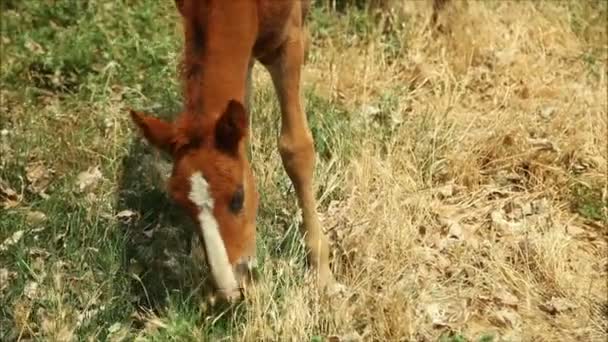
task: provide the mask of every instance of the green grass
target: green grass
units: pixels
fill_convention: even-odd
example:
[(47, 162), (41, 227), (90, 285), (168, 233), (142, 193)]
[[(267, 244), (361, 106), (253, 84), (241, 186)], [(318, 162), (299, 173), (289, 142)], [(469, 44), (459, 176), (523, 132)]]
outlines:
[[(26, 186), (25, 170), (31, 161), (40, 161), (53, 172), (46, 199), (34, 191), (26, 192), (20, 210), (2, 212), (0, 223), (0, 236), (2, 240), (17, 230), (25, 230), (24, 238), (1, 255), (1, 263), (17, 274), (1, 301), (2, 310), (0, 339), (10, 340), (24, 334), (52, 334), (65, 327), (71, 334), (103, 338), (112, 324), (119, 322), (128, 325), (142, 298), (127, 267), (133, 250), (131, 232), (111, 216), (124, 206), (141, 211), (144, 217), (140, 224), (160, 223), (158, 216), (170, 204), (162, 205), (163, 195), (150, 190), (147, 194), (133, 184), (116, 182), (122, 173), (132, 170), (134, 165), (123, 165), (122, 159), (128, 159), (128, 142), (117, 138), (116, 124), (126, 112), (117, 107), (119, 101), (153, 107), (176, 107), (178, 99), (173, 55), (179, 46), (166, 13), (172, 13), (171, 4), (61, 1), (54, 3), (27, 1), (3, 3), (2, 58), (3, 109), (0, 126), (8, 131), (10, 157), (0, 172), (0, 177), (17, 190)], [(92, 165), (99, 165), (105, 178), (94, 192), (95, 200), (75, 192), (75, 175)], [(24, 217), (31, 210), (42, 211), (49, 219), (39, 224), (40, 232), (33, 234)], [(33, 282), (38, 284), (38, 293), (30, 298), (21, 296), (22, 289)], [(78, 313), (96, 312), (91, 318), (77, 326)], [(17, 317), (25, 314), (31, 316), (25, 325), (14, 324)], [(147, 100), (141, 93), (142, 89), (156, 101)], [(134, 205), (137, 199), (154, 203)]]
[[(13, 189), (27, 188), (29, 183), (24, 174), (31, 161), (42, 162), (52, 177), (44, 197), (35, 191), (26, 191), (19, 209), (3, 209), (0, 221), (0, 240), (4, 241), (16, 231), (24, 230), (23, 238), (0, 255), (0, 263), (16, 274), (0, 299), (0, 340), (67, 334), (87, 338), (105, 339), (108, 334), (134, 336), (143, 329), (141, 319), (133, 318), (147, 310), (152, 310), (169, 324), (145, 334), (150, 341), (195, 340), (201, 337), (220, 338), (234, 335), (244, 323), (243, 317), (200, 309), (200, 280), (193, 275), (197, 267), (189, 256), (191, 233), (189, 223), (161, 190), (159, 179), (149, 172), (155, 166), (151, 150), (130, 137), (126, 106), (143, 109), (168, 118), (178, 110), (181, 98), (176, 66), (181, 48), (176, 12), (172, 2), (142, 1), (101, 2), (64, 0), (53, 3), (33, 1), (3, 2), (2, 39), (2, 109), (0, 127), (8, 131), (8, 155), (3, 156), (0, 177)], [(284, 174), (278, 173), (275, 182), (280, 186), (263, 193), (260, 223), (260, 258), (295, 258), (300, 261), (294, 267), (303, 268), (304, 255), (296, 226), (287, 213), (277, 216), (284, 198), (289, 195), (290, 183)], [(341, 159), (349, 148), (347, 112), (315, 95), (311, 89), (307, 94), (312, 130), (322, 160)], [(256, 108), (271, 107), (270, 113), (254, 109), (254, 115), (260, 116), (257, 129), (276, 129), (278, 112), (272, 87), (258, 90)], [(75, 175), (93, 165), (99, 165), (104, 178), (89, 196), (75, 192)], [(140, 217), (127, 224), (113, 216), (125, 209), (135, 211)], [(25, 220), (30, 211), (40, 211), (48, 218), (34, 227)], [(31, 298), (23, 297), (23, 289), (35, 282), (39, 289)], [(261, 147), (269, 151), (275, 148), (274, 138), (268, 136)], [(153, 238), (146, 237), (142, 232), (154, 228)], [(78, 324), (78, 314), (92, 315)], [(275, 300), (280, 301), (282, 288), (279, 284)], [(296, 210), (293, 198), (286, 210)], [(211, 325), (206, 317), (218, 318)], [(302, 281), (301, 277), (284, 281)]]
[(607, 204), (602, 199), (601, 189), (600, 186), (592, 187), (579, 183), (576, 183), (571, 186), (571, 194), (570, 194), (572, 210), (576, 212), (586, 219), (594, 220), (600, 222), (607, 222), (606, 212)]

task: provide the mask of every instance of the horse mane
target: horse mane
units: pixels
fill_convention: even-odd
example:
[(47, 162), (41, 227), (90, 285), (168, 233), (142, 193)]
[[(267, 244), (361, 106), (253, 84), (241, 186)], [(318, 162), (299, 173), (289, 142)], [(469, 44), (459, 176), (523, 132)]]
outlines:
[(204, 73), (203, 62), (203, 56), (206, 48), (205, 35), (206, 31), (205, 20), (208, 8), (206, 1), (185, 1), (183, 4), (183, 9), (182, 13), (185, 39), (184, 54), (182, 70), (182, 79), (184, 83), (185, 104), (185, 108), (188, 113), (197, 114), (201, 109), (203, 104), (202, 101), (201, 90), (203, 86)]
[(207, 3), (203, 1), (177, 1), (178, 7), (182, 17), (184, 34), (184, 48), (179, 70), (184, 100), (184, 110), (176, 122), (175, 148), (180, 149), (189, 146), (202, 144), (205, 136), (209, 134), (209, 128), (204, 127), (201, 119), (203, 104), (202, 90), (204, 86), (204, 75), (203, 58), (206, 47), (205, 36), (206, 31), (205, 20), (207, 13)]

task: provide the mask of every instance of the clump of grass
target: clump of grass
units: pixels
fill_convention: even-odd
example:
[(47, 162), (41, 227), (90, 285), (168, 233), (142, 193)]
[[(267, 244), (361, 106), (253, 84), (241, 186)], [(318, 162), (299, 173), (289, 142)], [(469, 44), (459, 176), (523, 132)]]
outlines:
[(354, 146), (357, 138), (352, 131), (349, 113), (344, 109), (337, 105), (317, 95), (313, 90), (308, 90), (305, 95), (308, 110), (307, 117), (309, 122), (309, 126), (314, 140), (316, 153), (325, 161), (335, 158), (346, 160), (352, 155)]
[(607, 204), (602, 198), (601, 191), (598, 189), (590, 188), (579, 183), (575, 183), (571, 188), (571, 202), (572, 210), (584, 217), (591, 220), (602, 222), (606, 222), (606, 210)]

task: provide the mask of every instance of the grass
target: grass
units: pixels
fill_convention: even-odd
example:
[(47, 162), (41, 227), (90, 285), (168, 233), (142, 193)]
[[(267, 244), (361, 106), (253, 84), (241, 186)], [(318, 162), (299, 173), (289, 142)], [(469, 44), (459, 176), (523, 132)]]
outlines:
[[(181, 44), (178, 15), (171, 1), (59, 1), (52, 4), (38, 1), (2, 1), (0, 68), (0, 340), (176, 340), (273, 340), (332, 341), (360, 336), (361, 340), (503, 341), (574, 340), (604, 341), (608, 335), (607, 161), (607, 2), (455, 1), (440, 17), (443, 34), (428, 29), (429, 2), (376, 2), (393, 9), (380, 15), (357, 1), (355, 8), (344, 1), (316, 3), (309, 20), (314, 43), (304, 73), (306, 108), (318, 151), (317, 194), (323, 224), (332, 240), (334, 273), (348, 287), (344, 296), (321, 297), (307, 281), (295, 198), (276, 148), (278, 108), (268, 75), (256, 65), (251, 154), (262, 201), (258, 221), (262, 280), (244, 303), (232, 308), (212, 308), (204, 305), (206, 271), (200, 264), (188, 221), (163, 192), (163, 177), (168, 165), (136, 137), (125, 108), (141, 108), (169, 117), (181, 106), (177, 65)], [(93, 181), (80, 192), (83, 173)], [(98, 166), (101, 177), (90, 171)]]

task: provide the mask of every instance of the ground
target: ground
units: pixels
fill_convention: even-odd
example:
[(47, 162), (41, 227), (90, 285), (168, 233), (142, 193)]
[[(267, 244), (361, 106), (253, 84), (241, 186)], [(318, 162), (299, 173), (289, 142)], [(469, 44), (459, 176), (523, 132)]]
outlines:
[(0, 340), (129, 340), (462, 341), (604, 341), (608, 338), (607, 155), (607, 1), (454, 1), (440, 16), (437, 30), (429, 26), (430, 1), (375, 1), (385, 5), (382, 15), (370, 8), (331, 8), (328, 1), (315, 3), (309, 22), (313, 41), (304, 74), (304, 97), (318, 153), (316, 188), (323, 225), (332, 241), (332, 267), (346, 291), (329, 296), (315, 292), (306, 275), (302, 245), (296, 231), (299, 220), (295, 197), (276, 150), (278, 108), (267, 73), (256, 65), (251, 155), (262, 202), (258, 220), (261, 281), (241, 304), (232, 308), (208, 306), (199, 286), (205, 274), (196, 257), (196, 242), (190, 254), (189, 224), (164, 194), (162, 179), (168, 165), (137, 137), (125, 109), (132, 107), (170, 117), (180, 108), (181, 98), (177, 73), (181, 44), (178, 16), (172, 1), (2, 1), (0, 141)]

